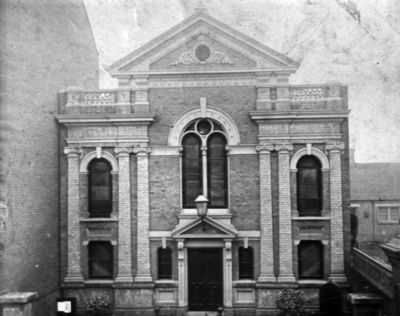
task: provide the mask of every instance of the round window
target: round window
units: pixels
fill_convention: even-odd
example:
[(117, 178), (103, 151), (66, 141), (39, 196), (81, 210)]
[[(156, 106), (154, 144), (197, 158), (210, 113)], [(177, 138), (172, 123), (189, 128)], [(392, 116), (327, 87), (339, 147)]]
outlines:
[(196, 48), (195, 53), (196, 57), (198, 60), (203, 62), (207, 60), (210, 56), (210, 49), (208, 46), (204, 45), (200, 45)]
[(211, 132), (212, 127), (209, 121), (207, 120), (202, 120), (197, 123), (197, 131), (202, 135), (206, 135)]

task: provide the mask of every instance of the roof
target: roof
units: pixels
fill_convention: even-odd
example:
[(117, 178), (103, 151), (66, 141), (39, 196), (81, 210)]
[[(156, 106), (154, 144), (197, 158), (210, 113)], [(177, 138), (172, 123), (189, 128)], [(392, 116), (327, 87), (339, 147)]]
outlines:
[(202, 11), (199, 11), (149, 42), (111, 65), (108, 69), (111, 75), (128, 74), (138, 71), (140, 72), (147, 71), (151, 68), (148, 64), (155, 63), (162, 58), (174, 53), (181, 52), (180, 49), (184, 47), (190, 47), (190, 42), (195, 38), (200, 38), (203, 36), (204, 41), (209, 41), (217, 47), (219, 43), (225, 48), (230, 47), (231, 52), (235, 51), (243, 57), (247, 52), (247, 57), (257, 60), (259, 68), (272, 67), (271, 69), (282, 70), (293, 72), (298, 68), (299, 63), (284, 55), (237, 31), (230, 26), (221, 22)]
[(400, 163), (354, 163), (350, 165), (351, 201), (362, 200), (396, 200), (400, 199)]

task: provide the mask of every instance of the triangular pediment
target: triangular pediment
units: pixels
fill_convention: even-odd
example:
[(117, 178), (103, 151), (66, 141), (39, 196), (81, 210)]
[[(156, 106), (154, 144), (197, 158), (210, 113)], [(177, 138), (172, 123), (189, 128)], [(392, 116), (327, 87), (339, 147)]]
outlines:
[(235, 238), (238, 232), (231, 224), (227, 224), (211, 218), (207, 217), (203, 219), (197, 218), (185, 223), (175, 228), (171, 235), (175, 238)]
[(280, 70), (294, 72), (298, 66), (297, 62), (256, 41), (213, 18), (201, 11), (196, 13), (179, 24), (115, 63), (108, 70), (113, 76), (132, 74), (139, 72), (155, 72), (195, 70), (199, 71), (232, 70), (248, 70), (257, 69)]

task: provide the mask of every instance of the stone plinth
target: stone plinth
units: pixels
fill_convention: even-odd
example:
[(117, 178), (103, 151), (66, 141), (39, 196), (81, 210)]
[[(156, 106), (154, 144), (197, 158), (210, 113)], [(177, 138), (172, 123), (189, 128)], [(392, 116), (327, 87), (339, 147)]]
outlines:
[(31, 301), (39, 297), (37, 292), (11, 292), (0, 296), (0, 305), (2, 308), (2, 316), (31, 316), (31, 312), (32, 306)]
[(348, 300), (350, 303), (352, 311), (352, 316), (373, 315), (379, 315), (382, 310), (383, 303), (382, 299), (379, 295), (372, 293), (351, 293), (347, 295)]

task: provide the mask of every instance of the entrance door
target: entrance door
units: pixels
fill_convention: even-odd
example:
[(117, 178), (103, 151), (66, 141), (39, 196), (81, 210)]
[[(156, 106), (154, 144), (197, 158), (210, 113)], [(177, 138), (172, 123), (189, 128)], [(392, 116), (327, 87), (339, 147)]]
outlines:
[(222, 248), (188, 248), (188, 286), (189, 310), (194, 311), (216, 311), (219, 306), (223, 306), (223, 280), (222, 257)]

